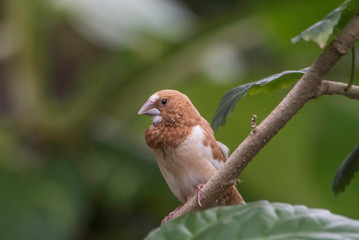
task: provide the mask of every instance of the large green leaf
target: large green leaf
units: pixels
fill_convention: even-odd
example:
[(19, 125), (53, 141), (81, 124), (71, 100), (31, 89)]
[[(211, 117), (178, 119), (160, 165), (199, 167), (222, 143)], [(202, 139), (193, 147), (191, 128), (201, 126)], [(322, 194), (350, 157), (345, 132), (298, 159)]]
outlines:
[(325, 46), (329, 38), (334, 34), (338, 33), (354, 15), (358, 8), (359, 0), (347, 0), (337, 8), (326, 16), (326, 17), (305, 30), (291, 40), (295, 44), (304, 41), (314, 41), (322, 48)]
[(350, 154), (344, 159), (339, 168), (337, 171), (332, 184), (332, 188), (336, 196), (340, 192), (344, 191), (346, 186), (350, 184), (351, 179), (353, 178), (355, 173), (359, 171), (359, 143)]
[(242, 205), (226, 207), (220, 207), (200, 212), (193, 212), (167, 223), (161, 227), (154, 230), (145, 238), (148, 240), (160, 240), (169, 239), (174, 240), (179, 239), (183, 240), (192, 239), (257, 239), (274, 239), (278, 240), (297, 239), (348, 239), (359, 239), (359, 221), (333, 214), (327, 210), (319, 209), (309, 209), (304, 206), (294, 206), (289, 204), (279, 203), (270, 203), (266, 201), (260, 201)]
[(287, 87), (302, 76), (309, 68), (305, 68), (300, 70), (290, 70), (279, 73), (265, 78), (258, 81), (253, 82), (241, 85), (232, 89), (228, 91), (223, 95), (221, 99), (218, 107), (212, 121), (211, 125), (214, 130), (217, 130), (220, 125), (224, 126), (226, 122), (226, 119), (229, 115), (234, 109), (239, 99), (245, 96), (248, 92), (251, 94), (255, 94), (259, 92), (267, 92), (271, 93), (283, 87)]

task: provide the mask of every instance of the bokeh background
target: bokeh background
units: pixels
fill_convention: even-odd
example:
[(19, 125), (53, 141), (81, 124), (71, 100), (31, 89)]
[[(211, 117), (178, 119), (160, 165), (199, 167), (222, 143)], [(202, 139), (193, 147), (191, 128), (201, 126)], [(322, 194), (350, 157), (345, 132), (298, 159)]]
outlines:
[[(152, 154), (145, 144), (143, 133), (150, 124), (149, 117), (136, 115), (139, 108), (154, 91), (167, 88), (176, 89), (187, 94), (204, 117), (211, 122), (222, 94), (237, 85), (257, 80), (285, 70), (308, 67), (322, 51), (314, 43), (292, 44), (290, 39), (340, 5), (343, 1), (225, 0), (107, 0), (0, 0), (0, 236), (1, 240), (40, 239), (141, 239), (152, 229), (158, 226), (162, 218), (180, 204), (170, 192), (158, 169)], [(247, 202), (263, 199), (305, 205), (316, 208), (326, 208), (335, 213), (358, 219), (359, 181), (355, 178), (344, 193), (335, 198), (331, 190), (331, 182), (340, 163), (359, 141), (359, 102), (339, 96), (325, 96), (307, 104), (254, 159), (240, 176), (243, 181), (239, 188)], [(262, 121), (287, 93), (289, 89), (283, 89), (272, 95), (262, 94), (247, 96), (241, 100), (225, 125), (217, 131), (216, 137), (232, 150), (250, 133), (250, 118), (254, 114)], [(351, 56), (345, 56), (329, 75), (327, 79), (348, 82)]]

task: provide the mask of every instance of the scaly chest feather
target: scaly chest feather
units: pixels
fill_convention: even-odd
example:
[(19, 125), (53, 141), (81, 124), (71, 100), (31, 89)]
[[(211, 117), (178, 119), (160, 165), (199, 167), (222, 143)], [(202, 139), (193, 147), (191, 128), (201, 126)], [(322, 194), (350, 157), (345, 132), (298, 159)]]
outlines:
[(196, 189), (199, 184), (205, 183), (214, 175), (217, 170), (212, 163), (218, 161), (213, 158), (212, 152), (210, 147), (203, 144), (205, 134), (202, 128), (198, 125), (191, 128), (190, 134), (180, 143), (175, 147), (163, 148), (165, 147), (156, 148), (152, 148), (161, 172), (173, 194), (182, 202), (187, 201), (190, 197), (194, 195)]

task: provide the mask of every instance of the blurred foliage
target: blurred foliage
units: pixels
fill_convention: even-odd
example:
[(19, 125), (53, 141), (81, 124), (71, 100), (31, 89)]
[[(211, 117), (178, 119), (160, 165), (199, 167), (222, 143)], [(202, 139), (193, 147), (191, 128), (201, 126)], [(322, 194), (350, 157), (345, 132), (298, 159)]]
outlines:
[[(211, 121), (221, 96), (227, 90), (244, 83), (251, 82), (287, 69), (298, 69), (308, 66), (321, 51), (313, 44), (292, 45), (290, 39), (340, 5), (341, 1), (330, 0), (324, 3), (315, 1), (237, 1), (233, 0), (187, 1), (63, 0), (34, 0), (30, 2), (2, 0), (0, 6), (0, 236), (5, 239), (140, 239), (159, 224), (161, 219), (179, 204), (166, 185), (143, 138), (143, 132), (150, 123), (149, 119), (135, 115), (142, 104), (156, 89), (174, 88), (187, 94), (204, 117)], [(345, 192), (335, 200), (331, 192), (330, 183), (341, 160), (358, 142), (357, 124), (359, 120), (358, 102), (338, 96), (327, 96), (309, 103), (259, 154), (240, 177), (244, 182), (238, 187), (248, 202), (260, 199), (327, 208), (334, 212), (359, 219), (359, 212), (355, 211), (359, 196), (358, 183), (355, 179)], [(272, 96), (260, 94), (243, 99), (238, 110), (232, 114), (225, 127), (218, 130), (216, 137), (233, 150), (250, 131), (250, 120), (254, 112), (261, 121), (288, 91), (282, 90)], [(332, 80), (348, 81), (350, 58), (345, 57), (327, 77)]]

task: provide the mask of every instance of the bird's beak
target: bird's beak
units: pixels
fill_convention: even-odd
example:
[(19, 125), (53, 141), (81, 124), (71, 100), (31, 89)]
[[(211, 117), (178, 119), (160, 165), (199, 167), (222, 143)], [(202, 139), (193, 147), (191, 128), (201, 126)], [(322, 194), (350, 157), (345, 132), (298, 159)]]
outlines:
[(140, 115), (158, 116), (160, 116), (160, 112), (155, 106), (153, 102), (149, 101), (147, 101), (141, 108), (138, 113)]

